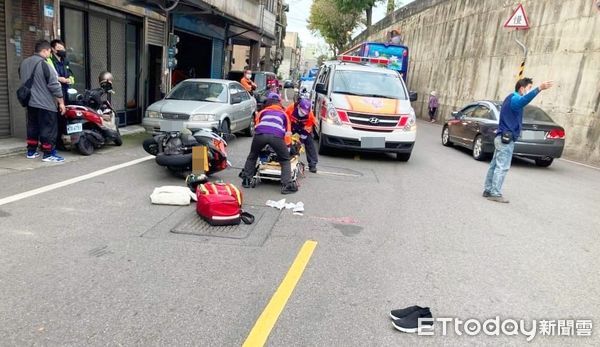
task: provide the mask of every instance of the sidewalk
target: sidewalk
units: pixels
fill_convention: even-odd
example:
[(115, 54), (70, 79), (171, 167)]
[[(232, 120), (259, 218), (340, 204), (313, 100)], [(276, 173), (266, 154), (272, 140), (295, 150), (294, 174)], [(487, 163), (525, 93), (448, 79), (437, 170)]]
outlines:
[[(24, 153), (26, 145), (24, 137), (23, 139), (11, 137), (12, 138), (0, 139), (0, 157), (5, 157), (14, 154), (22, 152)], [(122, 136), (126, 136), (135, 134), (144, 133), (145, 129), (140, 125), (133, 125), (119, 128)]]

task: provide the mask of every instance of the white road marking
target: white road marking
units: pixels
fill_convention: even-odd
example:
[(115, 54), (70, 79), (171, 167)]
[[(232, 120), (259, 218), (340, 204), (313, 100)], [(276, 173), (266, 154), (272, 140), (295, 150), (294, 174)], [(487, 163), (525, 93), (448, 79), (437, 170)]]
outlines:
[(566, 159), (562, 158), (558, 159), (561, 161), (564, 161), (581, 166), (592, 169), (596, 170), (600, 170), (600, 168), (598, 167), (593, 166), (585, 164), (579, 162)]
[(100, 170), (84, 175), (35, 189), (4, 198), (0, 199), (0, 206), (24, 199), (47, 192), (70, 185), (86, 180), (127, 167), (152, 159), (155, 156), (147, 156), (142, 158), (134, 160)]

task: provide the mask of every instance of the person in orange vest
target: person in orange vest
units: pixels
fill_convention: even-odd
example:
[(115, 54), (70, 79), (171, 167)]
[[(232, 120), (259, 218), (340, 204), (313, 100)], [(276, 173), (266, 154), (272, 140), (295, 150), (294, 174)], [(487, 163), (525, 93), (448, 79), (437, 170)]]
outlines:
[(298, 189), (297, 184), (292, 179), (290, 156), (288, 145), (291, 144), (291, 124), (281, 104), (281, 99), (279, 95), (275, 93), (268, 93), (264, 109), (256, 116), (255, 123), (255, 134), (251, 146), (250, 152), (247, 158), (244, 169), (240, 175), (242, 178), (242, 185), (245, 189), (251, 187), (251, 182), (256, 172), (256, 163), (262, 149), (267, 145), (271, 147), (277, 155), (278, 161), (281, 167), (281, 194), (288, 194), (295, 193)]
[(305, 147), (310, 172), (315, 173), (317, 172), (317, 166), (318, 158), (316, 149), (312, 137), (313, 129), (316, 124), (316, 119), (311, 109), (311, 101), (305, 98), (301, 98), (294, 103), (289, 105), (286, 110), (286, 113), (291, 121), (292, 133), (296, 133), (300, 135), (301, 141)]
[(257, 86), (252, 80), (252, 71), (248, 69), (244, 71), (244, 75), (240, 81), (240, 82), (246, 91), (252, 95), (254, 90), (258, 87)]

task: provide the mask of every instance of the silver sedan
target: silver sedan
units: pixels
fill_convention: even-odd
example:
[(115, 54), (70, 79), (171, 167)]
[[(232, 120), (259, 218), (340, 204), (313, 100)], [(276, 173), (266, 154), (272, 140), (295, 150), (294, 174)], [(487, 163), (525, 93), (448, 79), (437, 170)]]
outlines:
[(148, 133), (158, 133), (161, 129), (161, 123), (165, 121), (182, 121), (184, 126), (189, 129), (214, 129), (224, 134), (229, 134), (242, 131), (251, 136), (254, 131), (254, 113), (256, 109), (256, 100), (247, 93), (239, 82), (217, 79), (189, 79), (181, 82), (162, 100), (151, 104), (147, 109), (142, 124)]

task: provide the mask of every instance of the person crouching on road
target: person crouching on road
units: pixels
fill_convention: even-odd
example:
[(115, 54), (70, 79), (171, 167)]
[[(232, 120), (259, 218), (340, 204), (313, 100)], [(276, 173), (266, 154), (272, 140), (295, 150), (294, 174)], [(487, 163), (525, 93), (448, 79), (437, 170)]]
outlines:
[(318, 158), (316, 149), (312, 138), (313, 128), (316, 124), (316, 119), (311, 109), (311, 101), (305, 98), (301, 98), (294, 103), (290, 104), (286, 110), (286, 113), (291, 121), (292, 132), (300, 135), (301, 141), (305, 147), (310, 172), (315, 173), (317, 172), (317, 166)]
[(268, 93), (264, 109), (257, 116), (255, 122), (255, 133), (242, 175), (243, 180), (242, 183), (243, 187), (248, 188), (251, 186), (251, 181), (256, 171), (256, 166), (257, 160), (262, 149), (267, 145), (271, 147), (277, 155), (278, 161), (281, 167), (281, 182), (282, 186), (281, 191), (282, 194), (291, 194), (298, 190), (296, 183), (292, 181), (290, 157), (288, 146), (291, 142), (291, 123), (281, 105), (281, 100), (279, 95), (275, 93)]

